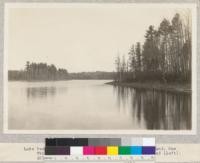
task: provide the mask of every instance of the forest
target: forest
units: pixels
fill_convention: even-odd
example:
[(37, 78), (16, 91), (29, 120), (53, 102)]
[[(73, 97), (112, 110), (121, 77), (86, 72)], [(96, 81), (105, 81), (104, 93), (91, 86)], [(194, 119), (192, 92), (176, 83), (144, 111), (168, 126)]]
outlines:
[(191, 65), (192, 51), (191, 20), (191, 16), (189, 13), (183, 14), (176, 13), (170, 21), (164, 18), (161, 22), (159, 26), (156, 28), (152, 25), (149, 26), (144, 35), (145, 38), (143, 43), (137, 42), (131, 45), (128, 54), (121, 56), (119, 53), (115, 60), (116, 72), (103, 72), (99, 71), (91, 72), (84, 72), (70, 73), (65, 69), (61, 68), (57, 68), (54, 64), (49, 65), (46, 63), (36, 63), (27, 61), (24, 69), (19, 71), (20, 70), (8, 70), (8, 80), (24, 80), (29, 81), (40, 80), (44, 81), (51, 80), (58, 80), (81, 79), (114, 79), (114, 83), (139, 82), (149, 82), (172, 83), (191, 83)]
[(101, 79), (102, 80), (113, 80), (115, 76), (116, 73), (114, 72), (97, 71), (96, 71), (94, 72), (81, 72), (73, 73), (69, 73), (69, 78), (72, 79), (77, 80), (75, 79), (82, 80), (97, 79), (97, 80)]
[(120, 57), (119, 53), (115, 60), (116, 70), (115, 82), (123, 83), (124, 82), (149, 82), (172, 83), (191, 83), (191, 63), (192, 51), (191, 46), (192, 42), (191, 37), (191, 25), (190, 18), (189, 14), (182, 15), (178, 13), (176, 13), (171, 21), (164, 18), (157, 29), (152, 25), (150, 25), (145, 34), (145, 40), (143, 44), (139, 42), (132, 45), (128, 53), (128, 59), (126, 59), (125, 55), (121, 56)]
[(49, 65), (46, 63), (33, 63), (35, 62), (30, 63), (28, 60), (27, 62), (24, 70), (16, 71), (18, 70), (9, 70), (8, 73), (8, 80), (25, 80), (29, 81), (38, 80), (45, 80), (43, 81), (50, 80), (64, 80), (68, 79), (68, 72), (66, 69), (58, 68), (53, 64)]
[(24, 70), (19, 70), (21, 71), (15, 70), (9, 70), (8, 73), (8, 80), (15, 81), (47, 81), (66, 80), (79, 80), (98, 79), (109, 79), (113, 80), (115, 75), (115, 72), (106, 72), (102, 71), (88, 72), (84, 72), (70, 73), (65, 69), (61, 68), (57, 68), (54, 64), (49, 65), (46, 63), (36, 63), (27, 61)]

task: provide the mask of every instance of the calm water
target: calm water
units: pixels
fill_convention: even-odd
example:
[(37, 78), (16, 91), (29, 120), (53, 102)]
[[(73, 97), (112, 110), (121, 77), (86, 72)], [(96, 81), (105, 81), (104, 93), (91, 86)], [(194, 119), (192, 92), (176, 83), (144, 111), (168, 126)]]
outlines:
[(168, 130), (191, 129), (191, 95), (184, 93), (173, 93), (158, 91), (152, 91), (141, 89), (137, 89), (113, 86), (104, 84), (104, 83), (109, 81), (98, 80), (75, 80), (71, 81), (43, 82), (9, 82), (8, 87), (8, 108), (8, 128), (11, 129), (35, 130), (67, 129), (164, 129)]

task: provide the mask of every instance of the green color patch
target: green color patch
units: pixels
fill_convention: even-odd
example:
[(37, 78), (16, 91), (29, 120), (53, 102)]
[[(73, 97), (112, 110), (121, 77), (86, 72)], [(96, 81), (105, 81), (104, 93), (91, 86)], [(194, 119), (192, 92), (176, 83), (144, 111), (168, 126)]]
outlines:
[(129, 146), (119, 146), (118, 151), (119, 155), (131, 155), (131, 147)]

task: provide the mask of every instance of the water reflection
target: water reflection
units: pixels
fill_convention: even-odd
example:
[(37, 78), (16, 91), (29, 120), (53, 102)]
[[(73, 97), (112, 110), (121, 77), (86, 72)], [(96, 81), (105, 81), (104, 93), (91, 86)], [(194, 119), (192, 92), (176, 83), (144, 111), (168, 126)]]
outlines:
[(139, 125), (143, 120), (147, 129), (153, 129), (174, 130), (191, 129), (192, 125), (191, 118), (192, 113), (191, 110), (191, 94), (187, 93), (180, 93), (161, 91), (150, 90), (129, 88), (125, 87), (121, 87), (115, 86), (114, 88), (114, 92), (118, 99), (118, 105), (120, 109), (120, 112), (128, 113), (132, 116), (132, 120), (135, 121), (136, 118)]
[(54, 87), (27, 87), (26, 90), (26, 97), (29, 98), (45, 98), (49, 96), (54, 96), (56, 93), (56, 88)]

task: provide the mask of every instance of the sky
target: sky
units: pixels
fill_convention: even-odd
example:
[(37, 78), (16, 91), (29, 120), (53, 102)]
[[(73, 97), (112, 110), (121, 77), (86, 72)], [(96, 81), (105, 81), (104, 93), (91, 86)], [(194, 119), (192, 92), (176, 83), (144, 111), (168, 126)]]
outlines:
[(6, 42), (8, 61), (8, 70), (19, 70), (24, 68), (26, 61), (35, 62), (44, 62), (55, 65), (59, 68), (64, 68), (71, 72), (96, 71), (114, 71), (115, 67), (114, 63), (117, 55), (127, 55), (131, 45), (137, 42), (143, 42), (144, 40), (145, 31), (148, 29), (149, 25), (153, 25), (157, 28), (164, 17), (171, 20), (175, 13), (180, 11), (182, 9), (162, 7), (146, 7), (134, 5), (113, 5), (109, 4), (103, 5), (74, 5), (59, 8), (54, 6), (48, 7), (25, 7), (9, 8), (8, 13), (6, 16), (7, 23), (6, 30), (7, 28)]

